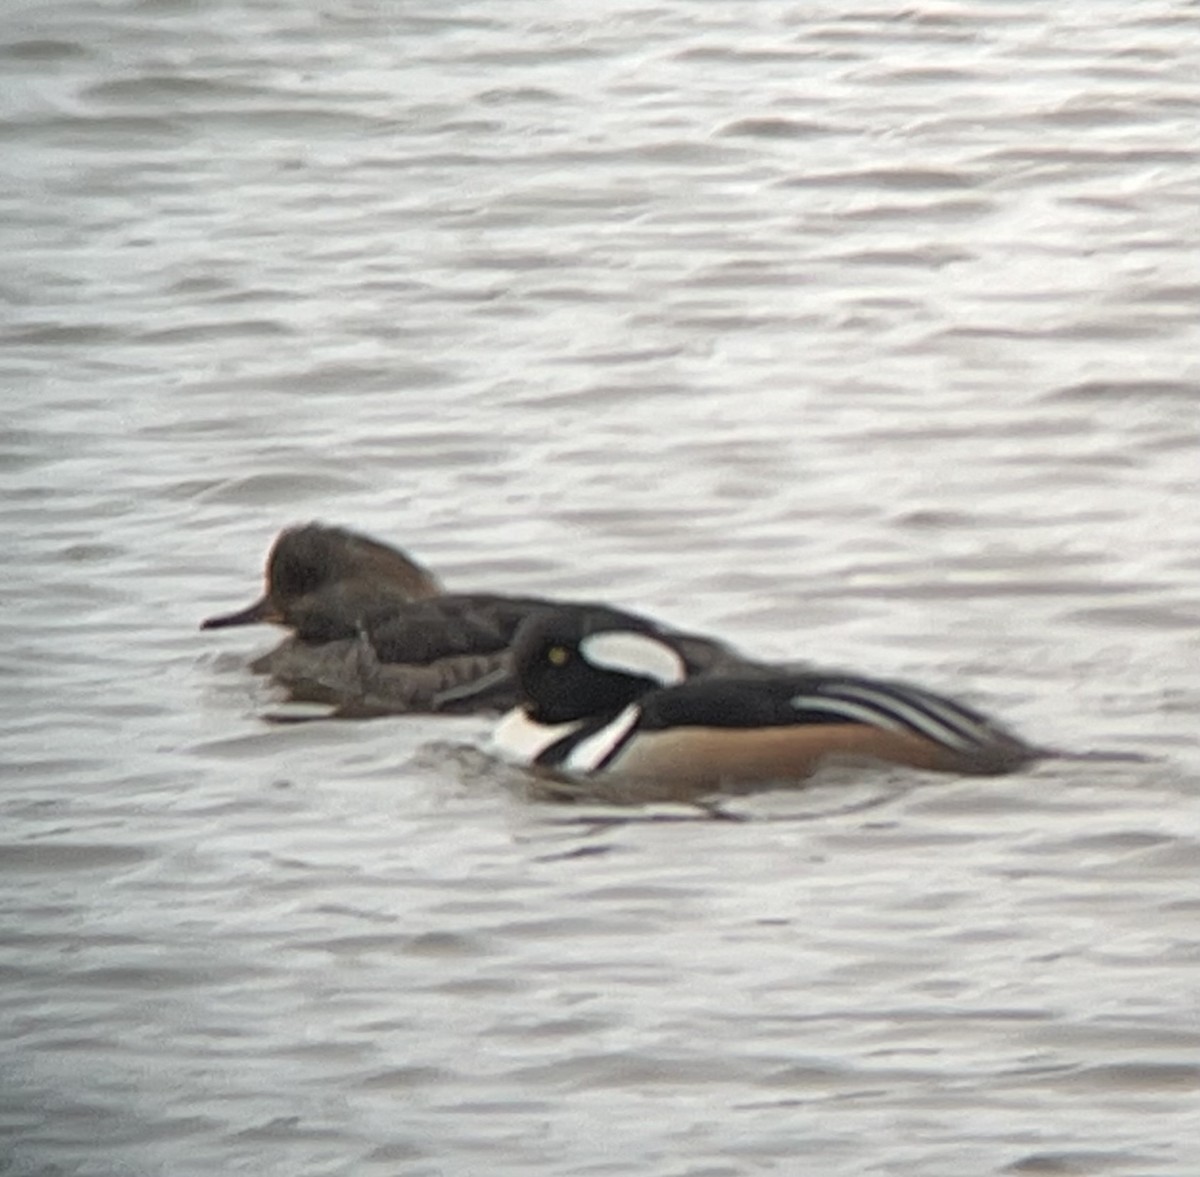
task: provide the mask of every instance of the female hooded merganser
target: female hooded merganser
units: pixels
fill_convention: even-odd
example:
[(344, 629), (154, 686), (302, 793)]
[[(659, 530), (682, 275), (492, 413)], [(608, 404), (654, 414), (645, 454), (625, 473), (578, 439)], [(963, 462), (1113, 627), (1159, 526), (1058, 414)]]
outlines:
[(413, 711), (498, 712), (515, 706), (518, 696), (509, 668), (509, 648), (522, 622), (555, 609), (589, 618), (588, 623), (663, 635), (681, 650), (687, 674), (736, 669), (753, 674), (760, 668), (711, 638), (671, 632), (644, 618), (603, 606), (488, 594), (446, 594), (435, 577), (401, 551), (347, 530), (313, 523), (281, 532), (268, 557), (265, 595), (246, 609), (206, 620), (200, 628), (211, 629), (270, 621), (293, 630), (293, 636), (251, 664), (253, 671), (268, 675), (288, 689), (293, 699), (337, 704), (346, 714), (404, 713)]
[(500, 755), (551, 774), (580, 778), (602, 774), (657, 783), (632, 799), (696, 796), (720, 787), (807, 778), (826, 760), (865, 760), (960, 774), (991, 775), (1014, 771), (1045, 755), (971, 708), (914, 686), (843, 673), (777, 669), (747, 675), (735, 669), (690, 679), (680, 649), (669, 635), (613, 625), (610, 618), (574, 613), (548, 613), (528, 620), (515, 640), (511, 657), (521, 703), (498, 724), (493, 742)]

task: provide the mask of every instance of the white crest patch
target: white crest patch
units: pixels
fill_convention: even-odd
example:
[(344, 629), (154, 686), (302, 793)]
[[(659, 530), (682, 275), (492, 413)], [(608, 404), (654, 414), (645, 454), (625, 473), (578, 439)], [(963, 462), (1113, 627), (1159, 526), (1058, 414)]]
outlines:
[(532, 765), (543, 751), (559, 740), (581, 726), (580, 720), (554, 725), (538, 724), (531, 719), (523, 708), (518, 707), (506, 713), (498, 722), (492, 733), (491, 746), (493, 752), (509, 762), (524, 765)]
[(591, 634), (582, 639), (579, 649), (586, 661), (595, 667), (648, 678), (662, 686), (681, 684), (687, 677), (686, 666), (681, 656), (666, 643), (649, 635), (631, 631), (612, 630)]
[(563, 763), (563, 768), (570, 773), (585, 774), (599, 768), (612, 753), (623, 741), (639, 720), (641, 712), (637, 704), (630, 704), (607, 725), (578, 743), (571, 751)]

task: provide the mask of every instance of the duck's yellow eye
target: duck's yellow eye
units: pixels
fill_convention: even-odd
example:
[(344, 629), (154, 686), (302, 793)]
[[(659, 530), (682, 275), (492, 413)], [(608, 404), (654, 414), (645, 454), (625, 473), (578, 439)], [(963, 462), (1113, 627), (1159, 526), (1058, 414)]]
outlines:
[(549, 648), (547, 655), (547, 659), (550, 664), (557, 667), (565, 665), (569, 659), (569, 651), (563, 646), (557, 645)]

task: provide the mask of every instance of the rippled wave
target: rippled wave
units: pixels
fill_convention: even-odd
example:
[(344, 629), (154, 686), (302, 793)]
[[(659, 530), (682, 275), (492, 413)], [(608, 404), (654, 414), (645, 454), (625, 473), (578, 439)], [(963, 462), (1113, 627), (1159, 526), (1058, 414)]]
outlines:
[[(0, 661), (5, 1092), (6, 1173), (500, 1174), (821, 1172), (919, 1175), (1195, 1173), (1196, 1011), (1198, 432), (1196, 14), (1193, 4), (814, 6), (766, 3), (343, 5), (59, 0), (11, 6), (0, 34), (5, 427), (0, 437), (0, 519), (8, 544)], [(273, 533), (310, 517), (347, 524), (409, 546), (457, 588), (599, 596), (723, 636), (749, 651), (904, 675), (984, 705), (1041, 743), (1141, 753), (1146, 761), (1063, 762), (997, 781), (859, 778), (726, 801), (718, 810), (551, 804), (482, 753), (487, 728), (468, 719), (267, 724), (279, 700), (245, 668), (271, 634), (200, 635), (196, 624), (253, 584)]]

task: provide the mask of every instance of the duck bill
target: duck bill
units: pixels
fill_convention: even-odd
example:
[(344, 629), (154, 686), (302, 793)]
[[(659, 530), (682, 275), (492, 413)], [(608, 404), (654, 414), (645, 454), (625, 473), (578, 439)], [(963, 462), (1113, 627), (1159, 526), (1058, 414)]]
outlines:
[(282, 623), (283, 617), (269, 597), (264, 597), (243, 610), (234, 613), (212, 617), (202, 621), (201, 629), (205, 630), (238, 626), (267, 622), (272, 623)]

